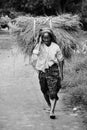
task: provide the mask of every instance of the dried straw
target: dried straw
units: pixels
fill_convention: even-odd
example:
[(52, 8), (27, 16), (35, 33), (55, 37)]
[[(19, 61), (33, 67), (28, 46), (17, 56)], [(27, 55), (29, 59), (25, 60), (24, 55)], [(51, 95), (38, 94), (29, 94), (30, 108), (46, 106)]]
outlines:
[(64, 14), (62, 15), (61, 15), (54, 17), (34, 17), (22, 16), (17, 18), (16, 21), (17, 21), (16, 24), (17, 28), (21, 28), (21, 31), (17, 31), (20, 32), (15, 34), (17, 34), (17, 38), (18, 42), (17, 42), (19, 47), (23, 53), (28, 55), (31, 56), (32, 52), (33, 49), (36, 43), (37, 37), (40, 29), (44, 27), (50, 27), (53, 31), (57, 39), (57, 42), (60, 46), (63, 52), (64, 57), (68, 59), (71, 58), (72, 53), (72, 49), (71, 48), (72, 44), (77, 44), (77, 43), (76, 39), (72, 36), (72, 33), (78, 32), (79, 29), (80, 31), (80, 25), (81, 25), (79, 16), (78, 15)]

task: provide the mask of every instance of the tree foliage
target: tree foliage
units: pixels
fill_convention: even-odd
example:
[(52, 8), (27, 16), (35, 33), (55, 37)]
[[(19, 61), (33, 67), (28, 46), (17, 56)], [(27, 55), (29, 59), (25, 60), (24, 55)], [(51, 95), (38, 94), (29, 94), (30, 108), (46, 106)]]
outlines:
[[(17, 11), (24, 11), (24, 12), (33, 14), (38, 15), (56, 15), (60, 13), (65, 13), (69, 12), (76, 13), (83, 13), (81, 14), (86, 15), (87, 13), (87, 0), (0, 0), (0, 8), (7, 10), (5, 9), (7, 9), (11, 10), (9, 9), (13, 9)], [(84, 8), (85, 6), (85, 10)]]

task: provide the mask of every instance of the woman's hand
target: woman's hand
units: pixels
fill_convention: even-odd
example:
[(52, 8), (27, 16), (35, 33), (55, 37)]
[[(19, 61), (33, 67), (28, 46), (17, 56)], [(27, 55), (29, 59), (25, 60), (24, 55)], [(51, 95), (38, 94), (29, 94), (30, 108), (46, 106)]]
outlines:
[(41, 52), (37, 49), (34, 49), (33, 52), (33, 54), (37, 55)]

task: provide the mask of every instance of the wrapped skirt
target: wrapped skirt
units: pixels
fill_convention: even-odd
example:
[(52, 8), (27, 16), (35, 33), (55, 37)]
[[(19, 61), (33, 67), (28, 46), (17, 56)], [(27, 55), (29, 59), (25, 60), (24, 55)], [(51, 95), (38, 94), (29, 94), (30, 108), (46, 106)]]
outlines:
[(52, 66), (47, 69), (45, 69), (45, 72), (39, 71), (39, 81), (42, 93), (45, 94), (49, 94), (50, 99), (56, 99), (57, 101), (58, 97), (57, 94), (59, 91), (61, 87), (61, 78), (59, 76), (59, 72), (58, 65), (57, 64), (53, 64)]

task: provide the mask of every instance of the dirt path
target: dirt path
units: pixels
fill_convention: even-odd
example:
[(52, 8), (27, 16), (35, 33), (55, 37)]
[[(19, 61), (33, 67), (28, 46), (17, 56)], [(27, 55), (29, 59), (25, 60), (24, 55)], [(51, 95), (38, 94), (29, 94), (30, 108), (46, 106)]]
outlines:
[(49, 113), (46, 113), (44, 109), (46, 107), (47, 107), (44, 100), (41, 92), (40, 91), (39, 84), (37, 78), (37, 74), (28, 63), (28, 58), (25, 62), (23, 56), (20, 54), (16, 56), (16, 59), (13, 54), (14, 49), (9, 51), (5, 49), (3, 51), (1, 48), (0, 53), (0, 62), (1, 60), (0, 67), (0, 130), (46, 130), (85, 130), (84, 128), (82, 129), (80, 123), (80, 119), (75, 114), (68, 112), (63, 111), (62, 97), (63, 97), (61, 91), (59, 95), (60, 99), (58, 103), (57, 102), (56, 113), (56, 117), (58, 117), (54, 120), (51, 120), (49, 117)]

